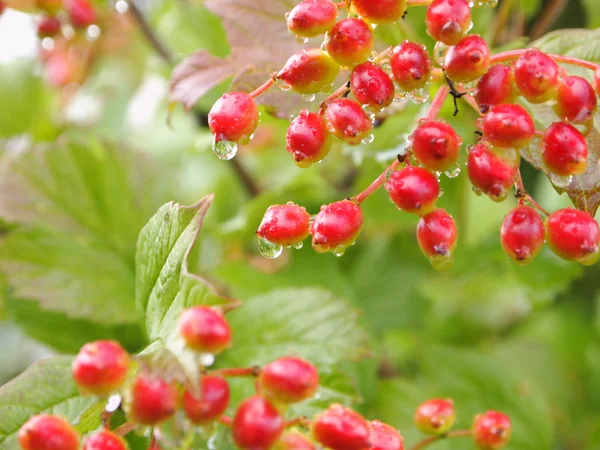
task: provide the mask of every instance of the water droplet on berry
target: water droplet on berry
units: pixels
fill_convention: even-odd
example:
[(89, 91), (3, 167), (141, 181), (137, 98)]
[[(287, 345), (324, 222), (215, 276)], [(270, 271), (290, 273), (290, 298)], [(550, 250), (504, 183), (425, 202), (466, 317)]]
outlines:
[(116, 411), (120, 406), (122, 401), (122, 397), (118, 394), (114, 394), (109, 397), (107, 403), (105, 407), (105, 411), (108, 413), (112, 413)]
[(457, 163), (453, 165), (447, 170), (443, 173), (449, 178), (455, 178), (459, 176), (461, 172), (461, 168), (459, 164)]
[(474, 187), (473, 185), (472, 190), (477, 196), (481, 196), (483, 193), (481, 189), (475, 186)]
[(362, 144), (367, 145), (371, 143), (375, 140), (375, 137), (373, 133), (371, 133), (363, 139), (361, 141)]
[(299, 44), (304, 44), (308, 43), (308, 40), (310, 40), (306, 37), (297, 36), (296, 38), (296, 42)]
[(470, 21), (467, 27), (467, 33), (471, 31), (473, 28), (474, 24), (471, 20), (471, 23)]
[(230, 160), (235, 157), (237, 153), (238, 147), (237, 143), (229, 141), (223, 140), (218, 141), (215, 139), (213, 143), (213, 150), (217, 157), (222, 160)]
[(258, 244), (259, 250), (262, 256), (269, 259), (275, 259), (279, 257), (283, 252), (283, 248), (281, 245), (275, 244), (263, 238), (258, 237)]
[(198, 355), (198, 364), (202, 367), (209, 367), (213, 365), (215, 361), (215, 355), (211, 353), (202, 353)]
[(339, 257), (343, 256), (345, 252), (346, 248), (347, 247), (341, 246), (337, 247), (336, 247), (333, 252), (334, 256)]
[(295, 249), (298, 250), (303, 248), (303, 242), (301, 241), (291, 246)]
[(446, 54), (448, 50), (449, 46), (440, 41), (439, 41), (435, 44), (433, 52), (433, 58), (436, 63), (440, 66), (443, 66)]
[(573, 180), (573, 176), (572, 175), (566, 176), (561, 176), (554, 174), (550, 173), (550, 179), (553, 185), (560, 188), (564, 188), (568, 186), (572, 181)]
[(413, 91), (408, 94), (411, 101), (417, 104), (421, 104), (427, 102), (429, 99), (429, 91), (426, 87), (415, 91)]
[(282, 79), (281, 78), (277, 78), (276, 80), (276, 84), (280, 90), (285, 91), (290, 91), (292, 87), (291, 86), (291, 85), (286, 82)]
[(314, 94), (307, 94), (303, 96), (304, 100), (305, 101), (309, 103), (314, 101), (316, 99), (316, 95)]
[(493, 8), (497, 7), (498, 3), (498, 0), (488, 0), (487, 3), (488, 6), (492, 8)]
[(454, 260), (452, 255), (449, 251), (446, 255), (441, 255), (435, 256), (429, 259), (432, 266), (435, 270), (440, 272), (447, 271), (452, 268)]

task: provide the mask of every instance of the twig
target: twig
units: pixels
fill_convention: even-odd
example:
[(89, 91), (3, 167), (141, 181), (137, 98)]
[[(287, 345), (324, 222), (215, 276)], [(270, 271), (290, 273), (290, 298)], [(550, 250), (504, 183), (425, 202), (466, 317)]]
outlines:
[(135, 0), (129, 0), (128, 2), (131, 12), (138, 23), (143, 33), (148, 41), (156, 51), (162, 58), (164, 60), (171, 65), (175, 65), (175, 59), (169, 49), (166, 47), (155, 33), (143, 13), (137, 5)]
[(233, 158), (230, 162), (233, 169), (250, 196), (255, 197), (261, 193), (261, 189), (247, 170), (239, 160), (239, 156), (238, 158)]
[(124, 436), (131, 432), (135, 427), (135, 425), (131, 422), (125, 422), (114, 430), (113, 433), (118, 435), (120, 436)]
[(432, 436), (425, 439), (410, 449), (413, 450), (420, 450), (437, 441), (443, 439), (457, 437), (462, 437), (471, 436), (471, 430), (458, 430), (439, 436)]
[(569, 0), (550, 0), (531, 29), (529, 34), (532, 39), (536, 39), (544, 35), (550, 28), (563, 11)]

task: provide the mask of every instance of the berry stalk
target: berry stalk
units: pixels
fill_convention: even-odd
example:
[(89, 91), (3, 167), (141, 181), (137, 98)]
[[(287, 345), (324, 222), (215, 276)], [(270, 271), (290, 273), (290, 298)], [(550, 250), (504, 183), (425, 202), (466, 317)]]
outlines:
[(515, 194), (518, 199), (519, 197), (519, 202), (525, 201), (530, 204), (543, 215), (546, 217), (550, 215), (525, 189), (522, 177), (520, 170), (518, 169), (515, 184)]
[[(598, 69), (598, 64), (588, 61), (568, 56), (549, 54), (548, 56), (557, 62), (564, 63), (586, 68), (592, 70)], [(528, 51), (530, 49), (521, 49), (517, 50), (512, 50), (493, 55), (490, 59), (490, 64), (491, 64), (515, 61)]]
[(275, 84), (277, 77), (277, 72), (274, 72), (268, 80), (249, 94), (250, 97), (255, 98), (261, 95), (265, 92), (271, 87)]
[(465, 437), (471, 436), (472, 434), (471, 430), (456, 430), (458, 431), (453, 431), (443, 435), (437, 436), (432, 436), (425, 439), (411, 448), (410, 450), (420, 450), (425, 448), (431, 444), (438, 441), (446, 438)]
[(210, 376), (231, 377), (257, 377), (260, 373), (260, 367), (250, 367), (248, 368), (232, 368), (218, 369), (207, 372)]

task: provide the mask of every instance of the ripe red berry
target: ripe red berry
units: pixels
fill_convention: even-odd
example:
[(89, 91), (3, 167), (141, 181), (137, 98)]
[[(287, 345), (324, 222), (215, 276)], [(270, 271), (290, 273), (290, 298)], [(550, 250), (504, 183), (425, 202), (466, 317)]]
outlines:
[(75, 358), (72, 365), (72, 375), (75, 382), (82, 393), (86, 394), (103, 395), (107, 395), (119, 389), (126, 380), (129, 369), (130, 357), (118, 342), (106, 340), (85, 344)]
[(195, 424), (201, 425), (209, 423), (219, 418), (225, 411), (229, 403), (230, 395), (230, 391), (229, 386), (226, 380), (218, 376), (204, 375), (200, 380), (197, 398), (193, 390), (189, 389), (186, 390), (183, 397), (183, 408), (188, 418)]
[(455, 410), (453, 401), (449, 399), (432, 399), (421, 404), (416, 410), (414, 418), (415, 423), (420, 430), (427, 434), (438, 435), (442, 435), (448, 432), (454, 424), (455, 418)]
[(425, 47), (419, 44), (412, 42), (406, 41), (394, 48), (390, 57), (390, 65), (394, 79), (402, 90), (409, 92), (423, 88), (427, 83), (431, 77), (432, 63)]
[(230, 92), (223, 95), (212, 107), (209, 113), (208, 118), (209, 127), (213, 134), (216, 142), (226, 141), (235, 142), (245, 139), (252, 135), (258, 125), (259, 117), (258, 109), (252, 97), (245, 93), (239, 92)]
[(440, 271), (447, 270), (452, 266), (453, 260), (452, 253), (456, 246), (458, 237), (458, 231), (453, 218), (443, 209), (437, 209), (421, 218), (417, 226), (417, 240), (422, 251), (435, 269)]
[(427, 31), (435, 40), (440, 41), (447, 45), (456, 45), (466, 33), (471, 25), (471, 8), (466, 0), (434, 0), (428, 8), (426, 15), (426, 23)]
[(584, 173), (587, 167), (588, 150), (587, 141), (580, 131), (572, 125), (562, 122), (556, 122), (549, 126), (544, 134), (542, 149), (542, 158), (547, 168), (553, 173), (560, 176), (566, 176)]
[(274, 450), (315, 450), (315, 446), (308, 438), (301, 434), (297, 432), (291, 431), (283, 434), (283, 435), (276, 445), (275, 444)]
[(199, 352), (211, 353), (218, 354), (231, 345), (231, 331), (229, 325), (221, 313), (211, 307), (203, 306), (195, 306), (184, 310), (181, 314), (179, 323), (180, 333), (188, 347)]
[(290, 57), (284, 66), (278, 74), (278, 79), (289, 86), (293, 91), (303, 94), (314, 94), (329, 89), (337, 76), (340, 69), (339, 65), (326, 53), (318, 49), (307, 49), (302, 50)]
[(397, 430), (389, 425), (376, 420), (369, 422), (370, 435), (369, 436), (370, 446), (363, 450), (404, 450), (404, 445), (403, 438)]
[(338, 404), (333, 404), (325, 411), (317, 416), (312, 423), (312, 432), (314, 439), (327, 448), (333, 450), (363, 450), (369, 447), (370, 443), (369, 436), (370, 431), (366, 420), (359, 414)]
[(520, 265), (527, 265), (539, 252), (543, 245), (545, 237), (545, 230), (543, 222), (536, 210), (528, 206), (520, 205), (509, 212), (505, 217), (502, 224), (500, 234), (501, 244), (503, 249), (507, 256), (515, 261)]
[(358, 102), (364, 105), (367, 105), (377, 110), (389, 106), (392, 102), (394, 98), (394, 85), (391, 79), (387, 73), (377, 65), (370, 62), (365, 62), (355, 67), (352, 72), (350, 79), (350, 86), (352, 93)]
[(512, 67), (498, 64), (491, 67), (483, 77), (478, 82), (475, 98), (482, 112), (485, 113), (491, 108), (500, 104), (511, 103), (516, 99), (518, 92), (514, 83), (514, 75)]
[(287, 24), (288, 28), (294, 35), (307, 38), (319, 36), (327, 32), (335, 25), (338, 15), (338, 10), (335, 4), (330, 0), (304, 0), (294, 7), (287, 16)]
[(273, 405), (266, 399), (257, 395), (247, 399), (240, 404), (233, 419), (232, 430), (233, 439), (239, 448), (243, 450), (268, 450), (275, 444), (280, 437), (284, 429), (284, 419)]
[(393, 23), (399, 20), (403, 15), (406, 10), (407, 4), (407, 0), (353, 0), (351, 3), (351, 11), (355, 14), (359, 15), (365, 20), (370, 23), (379, 24)]
[(461, 139), (451, 126), (447, 123), (435, 121), (427, 121), (418, 126), (412, 135), (412, 150), (415, 157), (424, 165), (429, 169), (436, 171), (443, 171), (447, 170), (457, 162), (459, 155), (461, 143)]
[(86, 439), (82, 450), (128, 450), (129, 446), (123, 438), (107, 430), (102, 430)]
[(303, 241), (309, 235), (310, 229), (310, 216), (305, 208), (294, 204), (289, 203), (284, 205), (274, 205), (268, 208), (256, 233), (259, 237), (268, 241), (271, 243), (284, 246), (291, 246)]
[(432, 211), (440, 194), (440, 187), (439, 182), (435, 175), (429, 171), (420, 167), (408, 166), (403, 169), (392, 173), (386, 182), (385, 187), (391, 199), (397, 207), (407, 212), (422, 215), (426, 214)]
[(297, 117), (294, 118), (288, 129), (286, 138), (287, 144), (287, 151), (293, 155), (295, 163), (301, 168), (305, 168), (316, 162), (323, 160), (328, 154), (331, 148), (332, 142), (331, 135), (327, 128), (327, 124), (322, 115), (302, 110)]
[(335, 136), (351, 145), (358, 145), (369, 136), (372, 129), (372, 123), (369, 117), (357, 102), (346, 98), (341, 98), (333, 101), (327, 105), (326, 114), (329, 128)]
[(178, 392), (175, 386), (156, 376), (146, 373), (139, 373), (134, 381), (129, 395), (127, 407), (129, 419), (136, 423), (144, 425), (156, 425), (170, 418), (176, 411), (178, 404)]
[(340, 256), (348, 246), (353, 245), (358, 236), (363, 225), (363, 214), (359, 205), (349, 200), (342, 200), (322, 207), (320, 212), (317, 215), (312, 225), (313, 247), (318, 253), (332, 252)]
[(57, 17), (53, 16), (43, 17), (39, 22), (37, 28), (37, 33), (40, 38), (49, 37), (53, 37), (61, 32), (61, 22)]
[(95, 23), (97, 19), (96, 12), (91, 3), (86, 0), (69, 0), (67, 4), (67, 8), (70, 20), (74, 28), (85, 28)]
[(444, 67), (446, 74), (451, 80), (461, 82), (469, 82), (475, 80), (483, 75), (488, 71), (490, 64), (490, 51), (487, 42), (480, 35), (468, 35), (463, 38), (454, 46), (450, 47), (445, 57), (444, 63)]
[(473, 439), (476, 446), (482, 450), (496, 450), (505, 446), (510, 439), (511, 431), (511, 422), (509, 417), (499, 412), (493, 411), (489, 411), (484, 414), (476, 416), (473, 426)]
[(530, 115), (522, 106), (514, 104), (503, 104), (494, 107), (484, 118), (482, 128), (485, 139), (495, 146), (503, 148), (512, 148), (519, 149), (527, 145), (531, 140), (535, 134), (535, 129), (533, 121)]
[(79, 435), (75, 430), (68, 422), (61, 418), (53, 415), (35, 415), (28, 420), (20, 429), (18, 433), (18, 439), (21, 449), (26, 450), (79, 450)]
[(519, 166), (520, 160), (520, 156), (518, 152), (512, 149), (496, 149), (483, 142), (481, 142), (472, 147), (468, 155), (467, 170), (470, 181), (474, 186), (495, 201), (500, 201), (504, 200), (515, 181)]
[(556, 103), (553, 108), (557, 116), (562, 120), (574, 123), (581, 123), (585, 124), (590, 123), (597, 108), (597, 102), (596, 93), (593, 87), (586, 79), (576, 76), (566, 76), (558, 85)]
[(552, 251), (560, 257), (567, 260), (579, 262), (583, 264), (593, 264), (598, 258), (598, 247), (600, 243), (600, 230), (598, 224), (589, 213), (571, 208), (565, 208), (552, 213), (546, 220), (546, 240)]
[(559, 68), (552, 58), (536, 49), (529, 49), (516, 62), (514, 71), (516, 85), (523, 96), (532, 103), (542, 103), (554, 97), (556, 93), (556, 89), (558, 82)]
[(315, 393), (319, 383), (319, 378), (316, 368), (311, 364), (303, 359), (291, 357), (284, 357), (276, 360), (266, 365), (261, 372), (259, 380), (263, 388), (266, 395), (276, 401), (284, 403), (294, 403), (302, 401), (312, 397)]
[(355, 18), (338, 21), (335, 26), (329, 31), (325, 41), (326, 50), (333, 59), (339, 64), (345, 66), (352, 67), (367, 60), (374, 47), (374, 37), (372, 29), (365, 21)]

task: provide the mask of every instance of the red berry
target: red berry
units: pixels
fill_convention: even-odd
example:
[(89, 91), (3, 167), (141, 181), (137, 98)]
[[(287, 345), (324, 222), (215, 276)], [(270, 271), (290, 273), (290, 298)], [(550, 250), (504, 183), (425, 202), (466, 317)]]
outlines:
[(363, 225), (363, 214), (359, 205), (349, 200), (342, 200), (322, 207), (321, 210), (317, 215), (312, 225), (313, 247), (318, 253), (333, 252), (339, 255), (343, 254), (345, 248), (353, 244), (357, 238)]
[(92, 5), (86, 0), (69, 0), (68, 7), (67, 7), (71, 23), (74, 28), (85, 28), (95, 23), (97, 18), (96, 13)]
[(600, 95), (600, 67), (599, 67), (595, 70), (594, 77), (594, 87), (597, 94)]
[(284, 429), (284, 419), (270, 402), (262, 397), (257, 395), (249, 398), (242, 402), (238, 408), (233, 419), (232, 430), (233, 439), (239, 448), (243, 450), (268, 450), (274, 445), (281, 435)]
[(455, 418), (455, 410), (453, 401), (448, 399), (432, 399), (421, 404), (416, 410), (414, 418), (415, 423), (420, 430), (427, 434), (438, 435), (442, 435), (448, 432), (454, 424)]
[(293, 431), (284, 433), (283, 435), (276, 445), (275, 444), (274, 450), (315, 450), (315, 446), (308, 438), (301, 434)]
[(484, 118), (482, 128), (485, 139), (495, 146), (503, 148), (512, 148), (519, 149), (527, 145), (531, 140), (535, 134), (535, 129), (533, 121), (530, 115), (522, 106), (514, 104), (503, 104), (494, 107)]
[(195, 424), (201, 425), (209, 423), (219, 418), (225, 411), (228, 405), (230, 397), (230, 391), (229, 386), (226, 380), (217, 376), (206, 375), (201, 378), (197, 395), (190, 389), (186, 390), (183, 397), (183, 407), (188, 418)]
[(475, 80), (483, 75), (488, 71), (490, 64), (490, 51), (487, 42), (480, 35), (468, 35), (463, 38), (454, 46), (450, 47), (445, 57), (444, 64), (444, 68), (447, 76), (454, 81), (463, 82), (469, 82)]
[(365, 419), (359, 414), (338, 404), (333, 404), (325, 411), (316, 417), (312, 424), (312, 432), (314, 439), (324, 446), (331, 450), (363, 450), (370, 446), (369, 434), (370, 432), (369, 427)]
[(215, 142), (225, 141), (236, 142), (248, 138), (255, 130), (258, 124), (259, 118), (259, 114), (257, 106), (252, 97), (245, 93), (239, 92), (226, 93), (214, 104), (209, 113), (208, 118), (209, 127), (214, 136)]
[(351, 67), (366, 61), (373, 50), (374, 46), (374, 36), (371, 27), (363, 20), (354, 18), (350, 18), (338, 22), (328, 33), (325, 43), (326, 49), (329, 54), (335, 61), (341, 65)]
[(20, 446), (23, 450), (79, 450), (79, 435), (71, 425), (66, 421), (59, 417), (51, 415), (35, 415), (28, 420), (20, 429), (18, 433), (18, 439)]
[(468, 155), (467, 170), (470, 181), (474, 186), (495, 201), (500, 201), (504, 200), (515, 181), (519, 167), (520, 160), (520, 156), (518, 152), (512, 149), (496, 149), (488, 145), (484, 141), (472, 147)]
[(539, 252), (543, 245), (545, 236), (545, 230), (543, 222), (538, 213), (532, 208), (521, 204), (509, 212), (505, 217), (502, 224), (500, 234), (501, 244), (506, 255), (521, 265), (527, 265)]
[(586, 79), (576, 76), (567, 76), (558, 84), (556, 104), (554, 106), (554, 110), (557, 116), (562, 120), (574, 123), (582, 123), (587, 124), (591, 122), (597, 107), (597, 102), (596, 93), (593, 87)]
[(322, 115), (302, 110), (295, 119), (291, 123), (288, 129), (286, 138), (287, 142), (287, 151), (292, 154), (296, 163), (300, 167), (305, 168), (316, 162), (323, 160), (330, 151), (332, 143), (331, 135), (328, 130), (326, 122)]
[(259, 379), (266, 395), (276, 401), (287, 403), (294, 403), (302, 401), (312, 397), (315, 393), (319, 383), (319, 378), (316, 368), (311, 364), (303, 359), (290, 357), (284, 357), (276, 360), (266, 365), (261, 372)]
[(372, 129), (372, 123), (369, 117), (357, 102), (345, 98), (341, 98), (333, 101), (327, 105), (326, 115), (330, 129), (336, 137), (343, 140), (350, 145), (357, 145), (369, 136)]
[(305, 208), (294, 204), (289, 203), (284, 205), (276, 205), (269, 207), (265, 214), (257, 232), (257, 236), (274, 244), (285, 246), (291, 246), (303, 241), (309, 234), (310, 224), (309, 226), (310, 217)]
[(199, 352), (211, 353), (218, 354), (231, 345), (231, 331), (229, 325), (221, 313), (211, 307), (203, 306), (195, 306), (184, 310), (181, 314), (180, 319), (180, 332), (187, 346)]
[(482, 450), (494, 450), (499, 449), (505, 446), (510, 438), (511, 432), (511, 422), (509, 417), (499, 412), (493, 411), (489, 411), (484, 414), (476, 416), (473, 426), (473, 439), (476, 446)]
[(431, 77), (432, 63), (425, 47), (419, 44), (412, 42), (407, 41), (395, 47), (390, 57), (390, 65), (394, 79), (401, 89), (408, 92), (420, 89), (424, 87)]
[(536, 49), (530, 49), (525, 52), (517, 61), (515, 65), (515, 81), (518, 88), (521, 93), (526, 99), (532, 103), (542, 103), (554, 97), (556, 93), (556, 89), (558, 82), (559, 68), (552, 58)]
[(128, 450), (129, 447), (123, 438), (107, 430), (102, 430), (86, 439), (84, 445), (83, 450)]
[(588, 148), (586, 139), (579, 130), (572, 125), (562, 122), (556, 122), (549, 126), (543, 136), (542, 158), (547, 168), (553, 173), (560, 176), (566, 176), (580, 174), (585, 172), (587, 167)]
[(290, 57), (278, 75), (278, 79), (289, 86), (293, 91), (303, 94), (314, 94), (329, 89), (339, 72), (340, 68), (338, 64), (326, 53), (318, 49), (308, 49), (302, 50)]
[(571, 208), (565, 208), (552, 213), (546, 220), (546, 240), (552, 251), (560, 257), (567, 260), (579, 262), (583, 264), (593, 264), (598, 258), (598, 247), (600, 243), (600, 230), (598, 224), (589, 213)]
[(399, 20), (403, 15), (406, 10), (407, 4), (407, 0), (352, 0), (351, 5), (351, 11), (355, 14), (360, 15), (366, 22), (378, 24), (393, 23)]
[(478, 82), (475, 98), (482, 112), (485, 113), (491, 108), (500, 104), (507, 103), (512, 103), (516, 98), (518, 93), (514, 83), (514, 75), (512, 67), (498, 64), (491, 67), (483, 77)]
[(370, 435), (369, 433), (370, 446), (363, 450), (403, 450), (404, 448), (403, 438), (396, 429), (382, 422), (376, 420), (369, 422)]
[(37, 28), (37, 33), (40, 38), (49, 37), (53, 37), (61, 32), (61, 22), (57, 17), (53, 16), (43, 17), (39, 22)]
[(461, 139), (450, 125), (444, 122), (432, 121), (428, 121), (418, 126), (412, 135), (412, 150), (415, 157), (430, 170), (439, 171), (443, 171), (447, 170), (457, 162), (459, 155), (461, 143)]
[(435, 269), (441, 271), (449, 269), (453, 262), (453, 258), (452, 253), (456, 246), (458, 237), (458, 231), (453, 218), (443, 209), (437, 209), (421, 218), (417, 226), (417, 240), (422, 251)]
[(427, 31), (435, 40), (440, 41), (447, 45), (456, 45), (466, 33), (471, 25), (471, 8), (466, 0), (434, 0), (428, 8), (426, 15), (426, 23)]
[(132, 386), (128, 406), (128, 414), (130, 419), (136, 423), (146, 425), (156, 425), (170, 418), (176, 411), (178, 404), (178, 392), (175, 386), (162, 379), (147, 373), (140, 373), (135, 379)]
[(118, 342), (106, 340), (85, 344), (75, 358), (72, 365), (72, 377), (82, 393), (98, 395), (107, 395), (119, 389), (126, 380), (129, 369), (130, 359), (127, 353)]
[(315, 37), (323, 34), (330, 30), (336, 23), (338, 15), (338, 10), (335, 4), (330, 0), (304, 0), (294, 7), (287, 16), (287, 25), (289, 30), (297, 36), (304, 37)]
[(378, 109), (384, 108), (390, 105), (394, 98), (394, 85), (388, 74), (377, 65), (370, 62), (366, 62), (355, 67), (352, 72), (350, 79), (352, 93), (359, 103)]
[(435, 208), (436, 202), (440, 194), (440, 187), (439, 182), (435, 175), (429, 171), (420, 167), (408, 166), (403, 169), (392, 173), (386, 182), (385, 187), (391, 199), (397, 207), (407, 212), (422, 215), (426, 214)]

